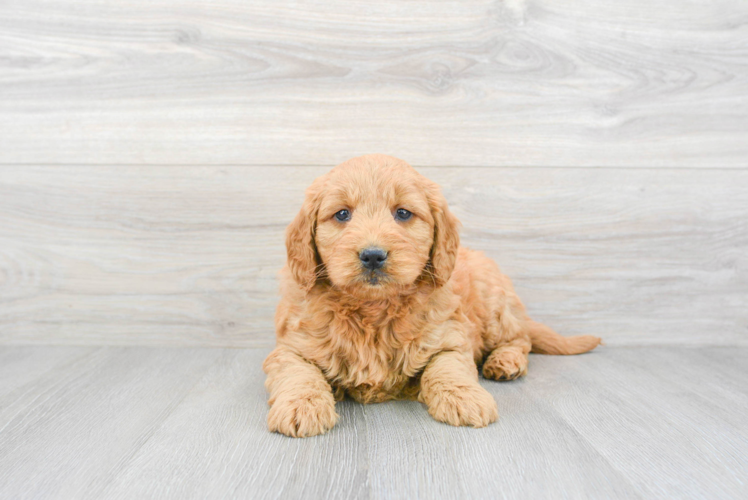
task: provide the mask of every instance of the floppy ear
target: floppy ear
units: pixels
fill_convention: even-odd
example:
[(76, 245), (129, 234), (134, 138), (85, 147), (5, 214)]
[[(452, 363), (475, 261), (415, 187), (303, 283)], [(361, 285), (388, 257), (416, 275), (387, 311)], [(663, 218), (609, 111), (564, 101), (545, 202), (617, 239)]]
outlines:
[(286, 233), (287, 263), (294, 279), (301, 287), (308, 291), (314, 286), (318, 277), (318, 267), (321, 263), (318, 256), (314, 239), (320, 193), (320, 182), (316, 181), (307, 189), (304, 204), (295, 218), (287, 228)]
[(450, 211), (445, 198), (436, 184), (432, 184), (427, 192), (429, 202), (434, 223), (434, 240), (431, 252), (431, 267), (436, 287), (443, 286), (449, 279), (454, 268), (460, 243), (459, 234), (460, 222)]

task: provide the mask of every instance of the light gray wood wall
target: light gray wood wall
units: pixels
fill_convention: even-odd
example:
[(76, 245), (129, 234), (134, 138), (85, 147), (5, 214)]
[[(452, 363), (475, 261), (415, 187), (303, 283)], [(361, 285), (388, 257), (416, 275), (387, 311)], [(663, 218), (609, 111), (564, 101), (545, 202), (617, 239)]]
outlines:
[(463, 242), (492, 256), (512, 278), (534, 317), (567, 334), (595, 333), (612, 345), (687, 344), (748, 345), (748, 4), (740, 0), (591, 1), (334, 2), (126, 0), (122, 2), (18, 0), (0, 3), (0, 344), (70, 344), (272, 346), (277, 271), (284, 263), (283, 230), (300, 206), (304, 187), (334, 164), (362, 153), (381, 152), (403, 157), (440, 184), (464, 225)]

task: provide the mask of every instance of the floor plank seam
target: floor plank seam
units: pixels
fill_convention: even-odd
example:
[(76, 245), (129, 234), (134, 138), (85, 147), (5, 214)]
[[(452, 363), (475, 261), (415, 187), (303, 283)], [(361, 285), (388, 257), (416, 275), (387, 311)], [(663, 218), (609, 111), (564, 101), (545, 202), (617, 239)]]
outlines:
[[(369, 423), (365, 405), (361, 405), (364, 425), (364, 439), (363, 441), (366, 445), (366, 479), (365, 484), (366, 494), (366, 498), (370, 500), (373, 495), (373, 490), (371, 476), (371, 463), (369, 446), (368, 442), (369, 434)], [(356, 434), (358, 437), (358, 431), (356, 426), (353, 427), (356, 429)]]
[[(22, 392), (26, 392), (35, 387), (39, 380), (43, 378), (53, 370), (64, 370), (86, 358), (91, 356), (107, 348), (106, 346), (97, 346), (91, 350), (75, 357), (58, 366), (53, 366), (43, 372), (30, 381), (15, 390), (10, 394), (14, 394), (20, 391)], [(15, 418), (20, 414), (15, 414), (15, 415), (8, 417), (6, 423), (0, 429), (0, 435), (2, 435), (5, 429), (14, 422)], [(29, 403), (33, 403), (40, 395)], [(27, 409), (25, 406), (19, 412)]]
[(631, 488), (639, 493), (639, 498), (645, 498), (644, 494), (639, 487), (628, 478), (626, 471), (622, 470), (600, 452), (594, 442), (590, 440), (588, 435), (580, 431), (565, 417), (560, 413), (544, 398), (540, 398), (529, 393), (529, 397), (537, 404), (550, 413), (556, 416), (561, 424), (575, 436), (582, 441), (597, 458), (619, 474), (619, 480), (625, 481)]
[(210, 370), (217, 364), (220, 357), (217, 355), (213, 361), (207, 364), (200, 377), (196, 377), (196, 381), (192, 385), (176, 403), (170, 408), (165, 409), (162, 416), (159, 420), (158, 425), (154, 425), (148, 434), (146, 439), (126, 457), (122, 461), (118, 473), (113, 474), (101, 487), (97, 492), (96, 496), (101, 498), (117, 479), (122, 472), (127, 470), (128, 467), (139, 453), (164, 425), (168, 419), (181, 405), (187, 398), (204, 379)]

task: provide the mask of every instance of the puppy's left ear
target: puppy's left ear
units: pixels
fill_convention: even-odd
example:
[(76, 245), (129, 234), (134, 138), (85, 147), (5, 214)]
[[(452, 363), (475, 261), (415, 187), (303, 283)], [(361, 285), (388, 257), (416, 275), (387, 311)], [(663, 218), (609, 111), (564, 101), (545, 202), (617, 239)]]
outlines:
[(438, 185), (432, 183), (427, 190), (427, 196), (434, 221), (434, 240), (431, 252), (431, 269), (436, 287), (443, 286), (449, 279), (454, 268), (460, 244), (459, 231), (461, 225), (459, 221), (450, 211), (446, 200), (442, 194)]

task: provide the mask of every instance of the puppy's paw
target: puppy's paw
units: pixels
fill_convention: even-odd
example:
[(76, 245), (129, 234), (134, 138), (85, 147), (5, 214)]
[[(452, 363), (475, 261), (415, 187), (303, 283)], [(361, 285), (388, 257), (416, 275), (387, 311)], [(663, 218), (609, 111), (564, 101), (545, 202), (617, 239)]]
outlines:
[(528, 366), (528, 358), (523, 352), (512, 349), (496, 349), (489, 355), (484, 364), (482, 369), (482, 373), (485, 378), (501, 381), (513, 380), (521, 376), (526, 375)]
[(270, 431), (278, 432), (291, 437), (309, 437), (325, 433), (335, 425), (338, 419), (338, 415), (335, 410), (335, 401), (332, 393), (322, 392), (316, 392), (296, 399), (282, 400), (275, 400), (268, 413), (268, 426)]
[(431, 394), (426, 402), (428, 406), (429, 413), (437, 420), (455, 426), (485, 427), (498, 419), (498, 412), (497, 405), (493, 397), (483, 387), (476, 385), (448, 388), (444, 388)]

